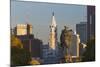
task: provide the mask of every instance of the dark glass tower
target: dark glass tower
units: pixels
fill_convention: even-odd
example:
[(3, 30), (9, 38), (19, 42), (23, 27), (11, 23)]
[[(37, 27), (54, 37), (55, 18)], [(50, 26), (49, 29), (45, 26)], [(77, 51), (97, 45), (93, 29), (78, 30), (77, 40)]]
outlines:
[(95, 6), (87, 6), (87, 40), (89, 40), (93, 37), (95, 37)]

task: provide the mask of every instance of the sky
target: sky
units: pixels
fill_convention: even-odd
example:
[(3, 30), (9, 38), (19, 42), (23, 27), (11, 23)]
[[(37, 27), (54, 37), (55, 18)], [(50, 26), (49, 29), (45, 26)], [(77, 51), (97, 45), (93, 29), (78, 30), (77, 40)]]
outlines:
[(76, 24), (82, 22), (86, 22), (86, 18), (87, 14), (86, 5), (80, 5), (64, 4), (59, 4), (49, 3), (33, 2), (16, 1), (11, 1), (11, 28), (15, 27), (17, 23), (18, 24), (25, 24), (27, 23), (32, 25), (33, 27), (33, 33), (36, 39), (37, 38), (38, 38), (42, 40), (44, 44), (47, 44), (49, 40), (49, 36), (50, 30), (49, 26), (50, 26), (52, 18), (52, 12), (54, 12), (57, 25), (57, 30), (58, 36), (57, 34), (58, 40), (59, 42), (61, 31), (64, 27), (65, 26), (69, 27), (69, 28), (74, 30), (75, 32), (76, 28)]

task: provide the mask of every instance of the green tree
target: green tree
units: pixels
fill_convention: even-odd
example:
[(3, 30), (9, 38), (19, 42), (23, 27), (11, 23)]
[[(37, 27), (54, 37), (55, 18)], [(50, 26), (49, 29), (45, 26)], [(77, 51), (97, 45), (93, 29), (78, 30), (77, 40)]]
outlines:
[(29, 65), (31, 60), (31, 56), (30, 52), (26, 50), (23, 48), (23, 44), (21, 43), (20, 39), (16, 38), (18, 37), (12, 36), (11, 39), (11, 66), (16, 66)]
[(95, 61), (95, 39), (92, 39), (88, 41), (87, 44), (86, 50), (83, 55), (82, 61), (84, 62), (85, 61)]
[(29, 65), (29, 64), (31, 60), (31, 56), (29, 52), (30, 51), (28, 51), (24, 49), (13, 47), (11, 49), (11, 57), (12, 65), (16, 66)]
[(19, 40), (16, 36), (12, 35), (11, 36), (11, 47), (14, 47), (23, 48), (23, 44), (21, 43), (20, 38)]

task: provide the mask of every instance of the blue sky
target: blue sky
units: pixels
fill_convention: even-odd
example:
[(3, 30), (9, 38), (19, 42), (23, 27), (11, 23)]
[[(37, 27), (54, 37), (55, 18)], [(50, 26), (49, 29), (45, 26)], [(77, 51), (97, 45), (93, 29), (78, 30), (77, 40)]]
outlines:
[(75, 32), (76, 27), (74, 26), (78, 23), (86, 21), (86, 15), (87, 17), (86, 13), (87, 15), (86, 10), (87, 12), (86, 7), (85, 5), (80, 5), (64, 4), (59, 4), (47, 3), (31, 2), (25, 2), (15, 1), (11, 1), (11, 27), (15, 27), (16, 25), (17, 24), (28, 23), (33, 25), (33, 33), (35, 36), (35, 37), (40, 39), (45, 43), (47, 43), (49, 39), (49, 30), (50, 32), (49, 26), (51, 23), (52, 16), (52, 12), (56, 13), (55, 14), (55, 17), (57, 25), (58, 33), (58, 41), (61, 33), (61, 31), (64, 27), (62, 26), (66, 26), (65, 25), (74, 30)]

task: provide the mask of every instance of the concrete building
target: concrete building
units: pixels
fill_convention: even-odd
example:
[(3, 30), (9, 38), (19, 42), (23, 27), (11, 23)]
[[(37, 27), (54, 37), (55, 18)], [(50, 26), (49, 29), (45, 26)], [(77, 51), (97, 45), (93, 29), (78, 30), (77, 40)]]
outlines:
[(32, 33), (32, 25), (28, 24), (17, 24), (16, 28), (15, 26), (14, 34), (18, 36), (23, 35), (31, 35)]
[(52, 14), (52, 21), (50, 26), (50, 30), (49, 41), (49, 49), (50, 51), (48, 52), (52, 52), (49, 54), (53, 54), (50, 56), (55, 57), (56, 57), (58, 52), (57, 53), (58, 49), (57, 38), (57, 26), (54, 14), (54, 11)]
[(80, 35), (80, 41), (81, 43), (85, 43), (86, 45), (87, 39), (87, 22), (81, 22), (78, 24), (76, 24), (76, 33)]
[(51, 49), (55, 50), (56, 49), (57, 41), (57, 26), (55, 18), (54, 13), (52, 13), (52, 22), (50, 26), (50, 30), (49, 41), (49, 45)]
[(41, 55), (42, 51), (41, 53), (42, 49), (41, 50), (42, 40), (37, 39), (39, 38), (34, 38), (34, 36), (32, 32), (32, 25), (28, 24), (17, 24), (17, 25), (14, 30), (14, 35), (20, 39), (23, 45), (24, 49), (28, 50), (31, 54), (33, 56), (31, 57), (40, 58), (42, 57), (42, 53)]
[(50, 30), (49, 39), (48, 45), (45, 45), (43, 49), (44, 54), (43, 52), (44, 56), (44, 64), (52, 64), (60, 62), (58, 60), (58, 56), (57, 58), (58, 54), (58, 49), (57, 45), (58, 47), (57, 40), (57, 26), (54, 14), (54, 11), (52, 14), (52, 21), (50, 26)]
[(42, 48), (43, 54), (43, 59), (48, 58), (49, 50), (49, 45), (47, 43), (45, 46), (44, 44)]
[(95, 6), (87, 6), (87, 40), (90, 40), (91, 38), (95, 38)]

